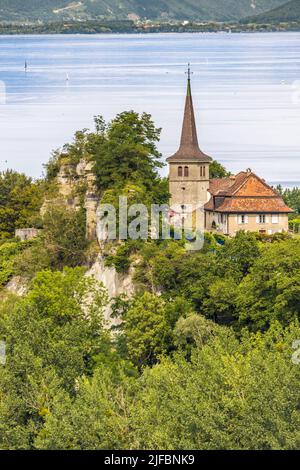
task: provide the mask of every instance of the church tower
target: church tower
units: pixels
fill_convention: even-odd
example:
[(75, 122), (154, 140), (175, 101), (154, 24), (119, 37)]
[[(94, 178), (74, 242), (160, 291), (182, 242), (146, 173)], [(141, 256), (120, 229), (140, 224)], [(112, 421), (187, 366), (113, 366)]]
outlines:
[(188, 71), (188, 76), (187, 91), (182, 131), (180, 146), (178, 151), (172, 156), (166, 159), (169, 164), (169, 186), (171, 197), (170, 206), (177, 212), (185, 213), (187, 205), (191, 211), (195, 210), (199, 205), (204, 204), (208, 201), (209, 177), (209, 166), (213, 159), (202, 152), (199, 148), (192, 96), (191, 87), (191, 73), (189, 64)]

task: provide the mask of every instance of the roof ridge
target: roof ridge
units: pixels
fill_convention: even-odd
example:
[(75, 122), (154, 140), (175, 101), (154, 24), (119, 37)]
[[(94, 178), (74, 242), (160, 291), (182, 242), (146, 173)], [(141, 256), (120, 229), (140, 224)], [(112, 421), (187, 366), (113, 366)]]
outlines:
[[(241, 172), (236, 175), (236, 178), (237, 176), (243, 173), (247, 176), (241, 181), (241, 184), (236, 188), (232, 194), (233, 195), (234, 195), (240, 190), (241, 190), (250, 178), (250, 177), (254, 177), (255, 178), (268, 189), (272, 191), (275, 196), (279, 195), (279, 197), (280, 197), (279, 193), (263, 179), (258, 176), (257, 174), (252, 171), (247, 171), (249, 172)], [(267, 197), (269, 196), (264, 196)]]

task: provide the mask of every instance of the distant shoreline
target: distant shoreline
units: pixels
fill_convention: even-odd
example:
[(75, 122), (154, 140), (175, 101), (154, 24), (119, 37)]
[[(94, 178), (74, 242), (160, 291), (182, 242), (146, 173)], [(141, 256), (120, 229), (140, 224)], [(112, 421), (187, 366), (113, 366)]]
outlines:
[(81, 22), (73, 21), (53, 23), (30, 24), (8, 23), (0, 23), (0, 36), (7, 35), (27, 35), (31, 34), (35, 35), (80, 34), (123, 34), (174, 33), (249, 33), (276, 32), (300, 32), (300, 22), (271, 24), (243, 23), (215, 23), (211, 22), (207, 23), (137, 23), (129, 20), (127, 21), (90, 21)]

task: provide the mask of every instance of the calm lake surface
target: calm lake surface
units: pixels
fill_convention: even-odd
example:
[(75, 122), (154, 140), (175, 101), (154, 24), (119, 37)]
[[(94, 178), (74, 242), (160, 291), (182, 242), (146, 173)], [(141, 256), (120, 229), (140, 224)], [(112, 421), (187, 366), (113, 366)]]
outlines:
[[(146, 111), (152, 114), (157, 125), (163, 128), (160, 149), (165, 158), (175, 151), (179, 141), (186, 85), (185, 71), (187, 62), (191, 62), (193, 71), (193, 92), (197, 118), (200, 146), (206, 152), (235, 172), (251, 168), (270, 182), (283, 182), (286, 186), (300, 185), (300, 33), (266, 33), (262, 34), (194, 34), (31, 36), (0, 36), (0, 77), (1, 83), (0, 106), (0, 169), (14, 168), (36, 177), (42, 175), (42, 166), (48, 159), (52, 150), (71, 140), (74, 132), (79, 129), (92, 127), (94, 115), (101, 114), (107, 119), (124, 110)], [(25, 59), (28, 64), (28, 73), (24, 72)], [(6, 87), (6, 99), (2, 90)]]

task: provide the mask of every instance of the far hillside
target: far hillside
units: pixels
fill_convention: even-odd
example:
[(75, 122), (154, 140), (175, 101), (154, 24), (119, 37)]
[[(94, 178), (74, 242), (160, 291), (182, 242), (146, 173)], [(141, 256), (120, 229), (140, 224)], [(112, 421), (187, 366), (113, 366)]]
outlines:
[(150, 0), (83, 0), (79, 1), (65, 0), (0, 0), (0, 21), (47, 21), (78, 20), (83, 21), (99, 19), (120, 20), (132, 19), (137, 20), (188, 20), (215, 21), (235, 21), (250, 15), (262, 13), (283, 4), (285, 0)]
[(292, 0), (281, 6), (271, 10), (271, 11), (254, 16), (248, 17), (242, 20), (243, 23), (251, 22), (256, 23), (270, 23), (293, 22), (300, 22), (300, 0)]

